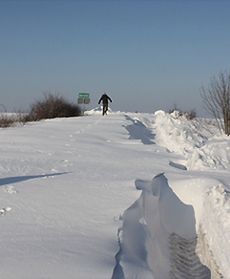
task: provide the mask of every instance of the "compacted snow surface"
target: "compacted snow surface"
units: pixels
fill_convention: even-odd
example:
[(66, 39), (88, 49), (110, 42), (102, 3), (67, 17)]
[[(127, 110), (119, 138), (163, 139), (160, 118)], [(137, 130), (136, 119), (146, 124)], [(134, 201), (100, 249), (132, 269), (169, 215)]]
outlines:
[(1, 224), (0, 237), (0, 279), (7, 279), (104, 279), (150, 279), (189, 278), (204, 279), (230, 278), (230, 139), (219, 132), (211, 120), (205, 119), (187, 120), (176, 113), (170, 114), (161, 111), (151, 114), (111, 112), (102, 118), (100, 110), (86, 112), (87, 116), (75, 118), (62, 118), (31, 123), (14, 128), (0, 129), (1, 162), (0, 167), (0, 220)]

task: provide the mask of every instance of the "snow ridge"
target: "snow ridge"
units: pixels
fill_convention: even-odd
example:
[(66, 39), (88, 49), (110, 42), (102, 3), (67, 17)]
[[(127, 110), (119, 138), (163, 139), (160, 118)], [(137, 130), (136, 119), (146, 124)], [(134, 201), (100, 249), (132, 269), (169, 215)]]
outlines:
[[(140, 198), (129, 208), (125, 212), (123, 216), (123, 225), (119, 232), (119, 250), (116, 260), (116, 265), (122, 273), (122, 277), (116, 277), (118, 273), (114, 268), (113, 278), (152, 278), (167, 279), (186, 278), (217, 279), (224, 278), (221, 272), (228, 274), (229, 261), (221, 256), (223, 250), (230, 246), (229, 240), (230, 230), (229, 216), (230, 204), (229, 193), (218, 180), (193, 179), (189, 178), (184, 180), (183, 185), (177, 181), (172, 191), (164, 174), (159, 174), (150, 181), (136, 180), (136, 188), (143, 191)], [(225, 151), (229, 148), (229, 142), (224, 135), (215, 136), (216, 128), (211, 122), (208, 129), (207, 124), (200, 121), (188, 121), (185, 117), (180, 117), (175, 113), (171, 115), (160, 111), (155, 113), (151, 121), (142, 115), (126, 118), (134, 123), (128, 127), (129, 134), (134, 135), (132, 139), (141, 139), (139, 134), (145, 135), (147, 130), (149, 135), (153, 135), (154, 142), (165, 147), (167, 151), (183, 155), (184, 159), (177, 162), (169, 160), (169, 165), (182, 171), (193, 170), (228, 169), (230, 165), (229, 158)], [(200, 198), (194, 202), (192, 194), (188, 199), (187, 192), (188, 188)], [(218, 223), (218, 228), (214, 231), (212, 227), (214, 223)], [(224, 238), (219, 245), (213, 238), (217, 239)], [(186, 203), (194, 206), (185, 205), (182, 201), (186, 195)], [(161, 261), (162, 268), (158, 265)], [(142, 132), (137, 130), (142, 128)]]
[(156, 132), (156, 143), (165, 147), (168, 151), (177, 153), (183, 155), (185, 158), (186, 162), (185, 162), (187, 169), (198, 170), (203, 170), (211, 168), (218, 169), (223, 169), (230, 168), (230, 153), (225, 151), (230, 150), (230, 141), (228, 137), (224, 135), (221, 135), (217, 127), (213, 123), (203, 119), (187, 120), (184, 116), (180, 116), (175, 112), (171, 114), (161, 111), (157, 111), (154, 115), (154, 120), (152, 125)]
[[(192, 278), (201, 279), (207, 279), (211, 278), (209, 269), (201, 263), (196, 253), (196, 241), (195, 217), (193, 208), (189, 205), (182, 203), (168, 185), (168, 181), (164, 174), (159, 174), (150, 181), (136, 180), (136, 187), (142, 191), (140, 198), (129, 208), (125, 212), (123, 216), (123, 223), (122, 227), (119, 231), (119, 241), (120, 249), (116, 258), (116, 266), (113, 273), (112, 279), (131, 278), (144, 279), (142, 278), (161, 279), (172, 279), (181, 278), (188, 279)], [(172, 218), (171, 213), (176, 213), (176, 217)]]

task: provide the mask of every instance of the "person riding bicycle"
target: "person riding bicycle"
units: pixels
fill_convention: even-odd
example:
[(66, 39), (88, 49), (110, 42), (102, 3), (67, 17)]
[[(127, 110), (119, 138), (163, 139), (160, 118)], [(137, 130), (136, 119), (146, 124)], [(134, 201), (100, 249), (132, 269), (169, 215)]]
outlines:
[(111, 98), (105, 93), (104, 93), (99, 100), (98, 104), (100, 104), (102, 101), (103, 107), (102, 115), (103, 115), (107, 114), (108, 108), (108, 103), (109, 101), (112, 102)]

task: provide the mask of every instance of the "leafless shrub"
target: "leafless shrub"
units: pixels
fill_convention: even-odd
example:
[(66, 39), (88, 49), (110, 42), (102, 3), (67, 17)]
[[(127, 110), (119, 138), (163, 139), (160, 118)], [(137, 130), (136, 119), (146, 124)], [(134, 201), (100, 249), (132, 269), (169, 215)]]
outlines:
[(29, 121), (28, 116), (27, 114), (23, 113), (0, 113), (0, 127), (3, 128), (11, 127), (17, 125), (22, 125)]
[(0, 115), (0, 127), (3, 128), (9, 127), (13, 125), (15, 122), (16, 121), (12, 118), (5, 115)]
[(217, 123), (218, 127), (220, 131), (224, 131), (225, 134), (229, 136), (230, 134), (230, 72), (220, 72), (219, 75), (215, 76), (211, 79), (209, 84), (206, 88), (202, 87), (202, 91), (201, 95), (205, 108), (207, 111), (209, 113), (214, 117)]
[(196, 111), (194, 109), (190, 110), (192, 111), (184, 112), (185, 117), (189, 120), (191, 120), (195, 119), (197, 115), (196, 116)]
[(36, 102), (36, 103), (32, 105), (31, 110), (29, 114), (29, 118), (34, 121), (45, 119), (60, 117), (70, 117), (79, 116), (81, 115), (81, 111), (79, 107), (79, 106), (70, 103), (66, 101), (63, 97), (57, 96), (50, 94), (46, 94), (44, 98), (44, 100)]

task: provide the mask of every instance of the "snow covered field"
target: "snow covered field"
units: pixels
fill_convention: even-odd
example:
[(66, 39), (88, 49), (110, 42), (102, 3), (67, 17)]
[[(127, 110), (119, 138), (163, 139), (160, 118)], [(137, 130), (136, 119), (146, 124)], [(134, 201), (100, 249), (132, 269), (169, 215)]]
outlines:
[(230, 138), (220, 134), (211, 121), (203, 119), (188, 121), (175, 113), (170, 115), (160, 110), (154, 114), (112, 113), (103, 117), (96, 111), (91, 111), (84, 117), (48, 120), (32, 123), (19, 127), (0, 129), (1, 162), (0, 167), (0, 220), (1, 224), (0, 237), (0, 279), (72, 279), (118, 279), (221, 278), (230, 279)]

